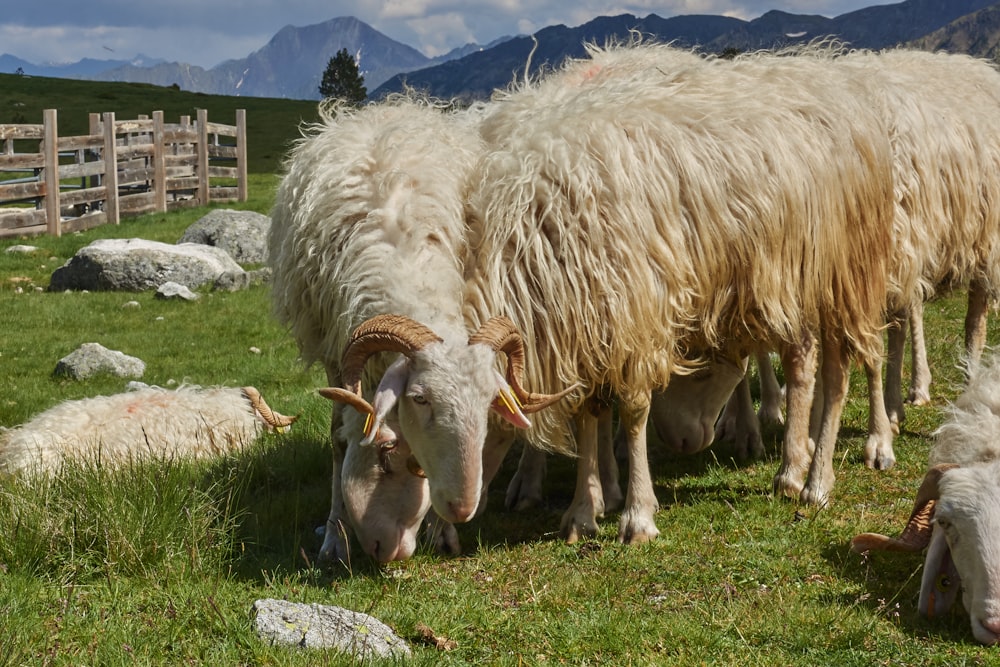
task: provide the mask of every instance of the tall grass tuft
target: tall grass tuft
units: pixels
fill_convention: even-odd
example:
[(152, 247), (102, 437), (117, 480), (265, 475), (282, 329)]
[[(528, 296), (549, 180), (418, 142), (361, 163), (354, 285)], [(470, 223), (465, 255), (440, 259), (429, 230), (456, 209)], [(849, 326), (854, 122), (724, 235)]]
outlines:
[(53, 476), (36, 475), (17, 477), (0, 488), (0, 562), (25, 574), (82, 583), (101, 578), (137, 576), (144, 577), (171, 571), (179, 576), (205, 569), (225, 568), (232, 554), (234, 529), (239, 518), (235, 511), (242, 483), (235, 475), (219, 478), (206, 486), (200, 483), (202, 465), (167, 459), (147, 461), (130, 461), (118, 470), (97, 462), (68, 462)]

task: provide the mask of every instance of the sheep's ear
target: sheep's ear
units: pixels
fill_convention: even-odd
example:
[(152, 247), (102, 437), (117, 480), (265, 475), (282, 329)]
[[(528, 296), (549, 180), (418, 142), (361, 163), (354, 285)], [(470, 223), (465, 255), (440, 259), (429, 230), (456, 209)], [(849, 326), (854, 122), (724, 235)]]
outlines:
[(961, 588), (960, 577), (951, 557), (950, 549), (946, 540), (943, 529), (935, 524), (925, 560), (918, 606), (920, 612), (928, 618), (934, 618), (948, 611), (954, 602)]
[(379, 436), (379, 431), (388, 429), (384, 425), (385, 418), (395, 405), (405, 389), (410, 370), (409, 359), (402, 355), (393, 364), (388, 367), (381, 380), (377, 389), (373, 403), (373, 421), (367, 428), (362, 445), (367, 445), (377, 441), (382, 442), (395, 437), (385, 434)]
[(498, 372), (494, 371), (497, 382), (497, 394), (491, 405), (491, 409), (498, 414), (505, 420), (516, 427), (526, 429), (531, 427), (531, 423), (521, 409), (521, 405), (516, 395), (504, 377)]

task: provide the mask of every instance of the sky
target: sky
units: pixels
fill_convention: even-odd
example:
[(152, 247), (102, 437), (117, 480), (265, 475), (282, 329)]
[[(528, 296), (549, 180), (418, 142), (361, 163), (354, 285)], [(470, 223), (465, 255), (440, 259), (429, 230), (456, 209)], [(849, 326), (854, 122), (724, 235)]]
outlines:
[(226, 60), (242, 58), (264, 46), (274, 34), (287, 25), (302, 27), (345, 16), (354, 16), (389, 37), (432, 57), (469, 43), (486, 44), (500, 37), (530, 34), (553, 24), (577, 26), (597, 17), (629, 13), (641, 17), (652, 13), (664, 18), (678, 15), (701, 14), (723, 15), (748, 20), (774, 9), (800, 14), (816, 14), (831, 17), (872, 5), (896, 3), (900, 0), (641, 0), (619, 3), (614, 0), (551, 0), (545, 3), (520, 0), (176, 0), (165, 2), (138, 0), (25, 0), (7, 3), (0, 15), (0, 54), (7, 53), (36, 64), (75, 62), (84, 58), (130, 60), (138, 54), (210, 68)]

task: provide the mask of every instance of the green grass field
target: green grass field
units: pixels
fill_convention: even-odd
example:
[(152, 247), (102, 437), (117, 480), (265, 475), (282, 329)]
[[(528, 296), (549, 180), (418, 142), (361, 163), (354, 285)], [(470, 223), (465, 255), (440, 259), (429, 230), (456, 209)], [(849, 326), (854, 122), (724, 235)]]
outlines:
[[(1000, 663), (1000, 654), (973, 641), (964, 609), (932, 622), (915, 613), (922, 558), (881, 552), (864, 558), (849, 551), (848, 542), (859, 531), (897, 532), (909, 511), (942, 406), (959, 391), (964, 292), (930, 303), (925, 322), (934, 379), (931, 406), (912, 408), (895, 446), (899, 465), (887, 472), (870, 471), (861, 464), (867, 417), (863, 373), (855, 372), (842, 426), (833, 501), (822, 511), (770, 496), (771, 479), (778, 467), (780, 428), (766, 430), (766, 459), (738, 466), (724, 443), (691, 458), (666, 455), (650, 440), (660, 538), (633, 548), (616, 544), (617, 515), (608, 516), (598, 537), (572, 546), (557, 539), (559, 520), (573, 494), (574, 466), (567, 458), (550, 462), (546, 506), (529, 514), (503, 511), (503, 492), (518, 460), (514, 451), (491, 489), (489, 512), (458, 529), (466, 552), (452, 559), (423, 550), (410, 560), (380, 568), (358, 553), (348, 568), (321, 569), (313, 563), (329, 501), (328, 403), (314, 392), (324, 384), (322, 371), (301, 365), (293, 341), (271, 316), (267, 286), (236, 293), (205, 293), (197, 303), (156, 301), (151, 294), (37, 292), (75, 251), (98, 237), (139, 237), (172, 242), (207, 209), (146, 216), (62, 238), (0, 240), (0, 425), (13, 426), (61, 400), (121, 391), (125, 381), (105, 377), (81, 382), (52, 377), (56, 362), (84, 342), (94, 341), (145, 360), (149, 384), (256, 385), (279, 412), (302, 415), (290, 434), (266, 436), (247, 449), (210, 462), (153, 462), (120, 470), (71, 468), (49, 481), (19, 479), (0, 481), (0, 665), (350, 665), (341, 654), (266, 646), (254, 635), (250, 606), (263, 596), (335, 605), (373, 614), (411, 641), (416, 665), (983, 665)], [(258, 168), (246, 207), (267, 213), (277, 179), (272, 166)], [(87, 109), (133, 114), (121, 105), (128, 87), (115, 86), (116, 102), (59, 107), (61, 118)], [(457, 645), (446, 653), (418, 640), (421, 623)], [(40, 247), (30, 255), (3, 252), (16, 242)], [(230, 100), (247, 106), (249, 120), (262, 114), (251, 100)], [(287, 127), (285, 138), (271, 140), (274, 152), (296, 131)], [(991, 323), (989, 343), (996, 346), (1000, 331)], [(210, 102), (210, 118), (226, 115)], [(250, 130), (251, 151), (262, 139)], [(121, 308), (135, 298), (140, 309)]]

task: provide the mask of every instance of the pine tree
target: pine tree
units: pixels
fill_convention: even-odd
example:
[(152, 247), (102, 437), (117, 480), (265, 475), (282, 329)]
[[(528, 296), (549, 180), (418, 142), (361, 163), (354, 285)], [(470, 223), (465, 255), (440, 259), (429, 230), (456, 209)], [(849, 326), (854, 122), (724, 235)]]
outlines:
[(320, 94), (325, 98), (331, 97), (341, 99), (354, 106), (359, 106), (365, 101), (367, 94), (363, 76), (360, 74), (358, 66), (353, 57), (351, 57), (345, 47), (337, 52), (336, 56), (330, 59), (323, 74), (319, 90)]

